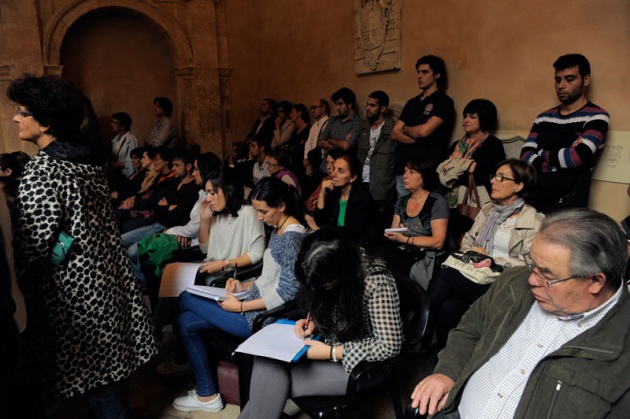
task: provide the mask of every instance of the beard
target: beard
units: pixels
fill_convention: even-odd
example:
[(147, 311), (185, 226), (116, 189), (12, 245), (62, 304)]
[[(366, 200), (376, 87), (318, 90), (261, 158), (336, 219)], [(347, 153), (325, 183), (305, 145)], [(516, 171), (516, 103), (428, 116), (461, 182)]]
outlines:
[(378, 112), (371, 116), (366, 114), (366, 117), (370, 123), (374, 123), (375, 122), (381, 117), (382, 113), (382, 112), (378, 111), (380, 112)]

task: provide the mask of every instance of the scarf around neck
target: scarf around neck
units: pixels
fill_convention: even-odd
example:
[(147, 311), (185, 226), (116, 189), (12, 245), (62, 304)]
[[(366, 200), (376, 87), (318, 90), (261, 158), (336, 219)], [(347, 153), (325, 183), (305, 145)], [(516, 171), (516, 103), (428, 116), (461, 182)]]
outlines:
[(510, 204), (505, 206), (494, 203), (492, 208), (486, 219), (486, 221), (482, 227), (476, 241), (477, 246), (484, 247), (489, 255), (492, 254), (494, 238), (499, 226), (507, 220), (512, 215), (521, 211), (525, 203), (523, 198), (519, 198)]

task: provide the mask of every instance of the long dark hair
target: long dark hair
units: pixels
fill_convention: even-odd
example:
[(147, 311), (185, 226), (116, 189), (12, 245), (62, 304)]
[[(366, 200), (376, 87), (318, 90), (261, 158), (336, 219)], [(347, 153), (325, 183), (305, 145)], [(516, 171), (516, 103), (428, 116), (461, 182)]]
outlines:
[(238, 212), (242, 206), (244, 201), (244, 193), (242, 185), (237, 180), (231, 171), (223, 171), (220, 167), (212, 171), (205, 178), (205, 183), (210, 182), (215, 190), (215, 191), (220, 189), (223, 193), (226, 201), (225, 209), (214, 214), (219, 215), (229, 213), (234, 216), (238, 216)]
[(336, 231), (322, 229), (307, 236), (303, 241), (295, 266), (295, 275), (301, 285), (298, 298), (303, 309), (309, 311), (319, 330), (326, 335), (334, 335), (341, 343), (357, 338), (360, 334), (362, 326), (362, 305), (365, 275), (360, 250), (349, 241), (341, 237)]
[(250, 198), (252, 200), (264, 201), (270, 207), (277, 208), (284, 202), (287, 214), (297, 219), (303, 225), (307, 225), (304, 216), (304, 209), (298, 193), (295, 187), (286, 183), (275, 177), (265, 177), (258, 183), (252, 192)]

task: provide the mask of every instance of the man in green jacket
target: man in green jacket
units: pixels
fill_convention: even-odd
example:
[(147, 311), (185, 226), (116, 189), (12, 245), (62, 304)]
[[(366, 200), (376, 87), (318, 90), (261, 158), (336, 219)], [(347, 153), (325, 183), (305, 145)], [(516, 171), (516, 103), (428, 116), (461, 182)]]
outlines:
[(441, 352), (434, 373), (420, 382), (412, 393), (412, 407), (419, 407), (419, 413), (436, 414), (435, 418), (623, 418), (630, 412), (630, 298), (621, 276), (628, 258), (625, 239), (618, 225), (608, 216), (586, 209), (574, 209), (556, 213), (545, 220), (532, 245), (530, 255), (526, 259), (527, 267), (514, 268), (500, 276), (487, 293), (472, 306), (449, 336), (446, 348)]

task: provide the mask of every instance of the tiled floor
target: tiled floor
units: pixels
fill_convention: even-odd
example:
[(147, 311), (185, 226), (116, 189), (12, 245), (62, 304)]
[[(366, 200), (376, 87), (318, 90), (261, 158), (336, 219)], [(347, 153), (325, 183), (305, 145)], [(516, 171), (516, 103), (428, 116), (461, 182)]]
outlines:
[[(155, 371), (156, 365), (173, 349), (174, 335), (165, 334), (165, 341), (159, 357), (145, 365), (131, 376), (131, 396), (130, 405), (133, 419), (151, 419), (155, 418), (166, 419), (178, 418), (195, 419), (237, 419), (240, 410), (238, 406), (228, 405), (221, 413), (193, 412), (179, 412), (172, 407), (172, 402), (174, 398), (185, 394), (194, 384), (194, 377), (190, 375), (173, 378), (164, 378)], [(427, 355), (414, 355), (403, 358), (398, 366), (399, 385), (404, 407), (415, 384), (432, 370), (435, 363), (435, 356)], [(48, 412), (49, 419), (78, 419), (89, 418), (88, 408), (84, 399), (77, 398), (64, 400), (49, 407)], [(389, 399), (384, 396), (367, 402), (353, 414), (353, 417), (365, 419), (385, 419), (394, 418), (393, 410)], [(306, 419), (306, 415), (302, 414), (296, 406), (289, 402), (284, 411), (297, 419)]]

